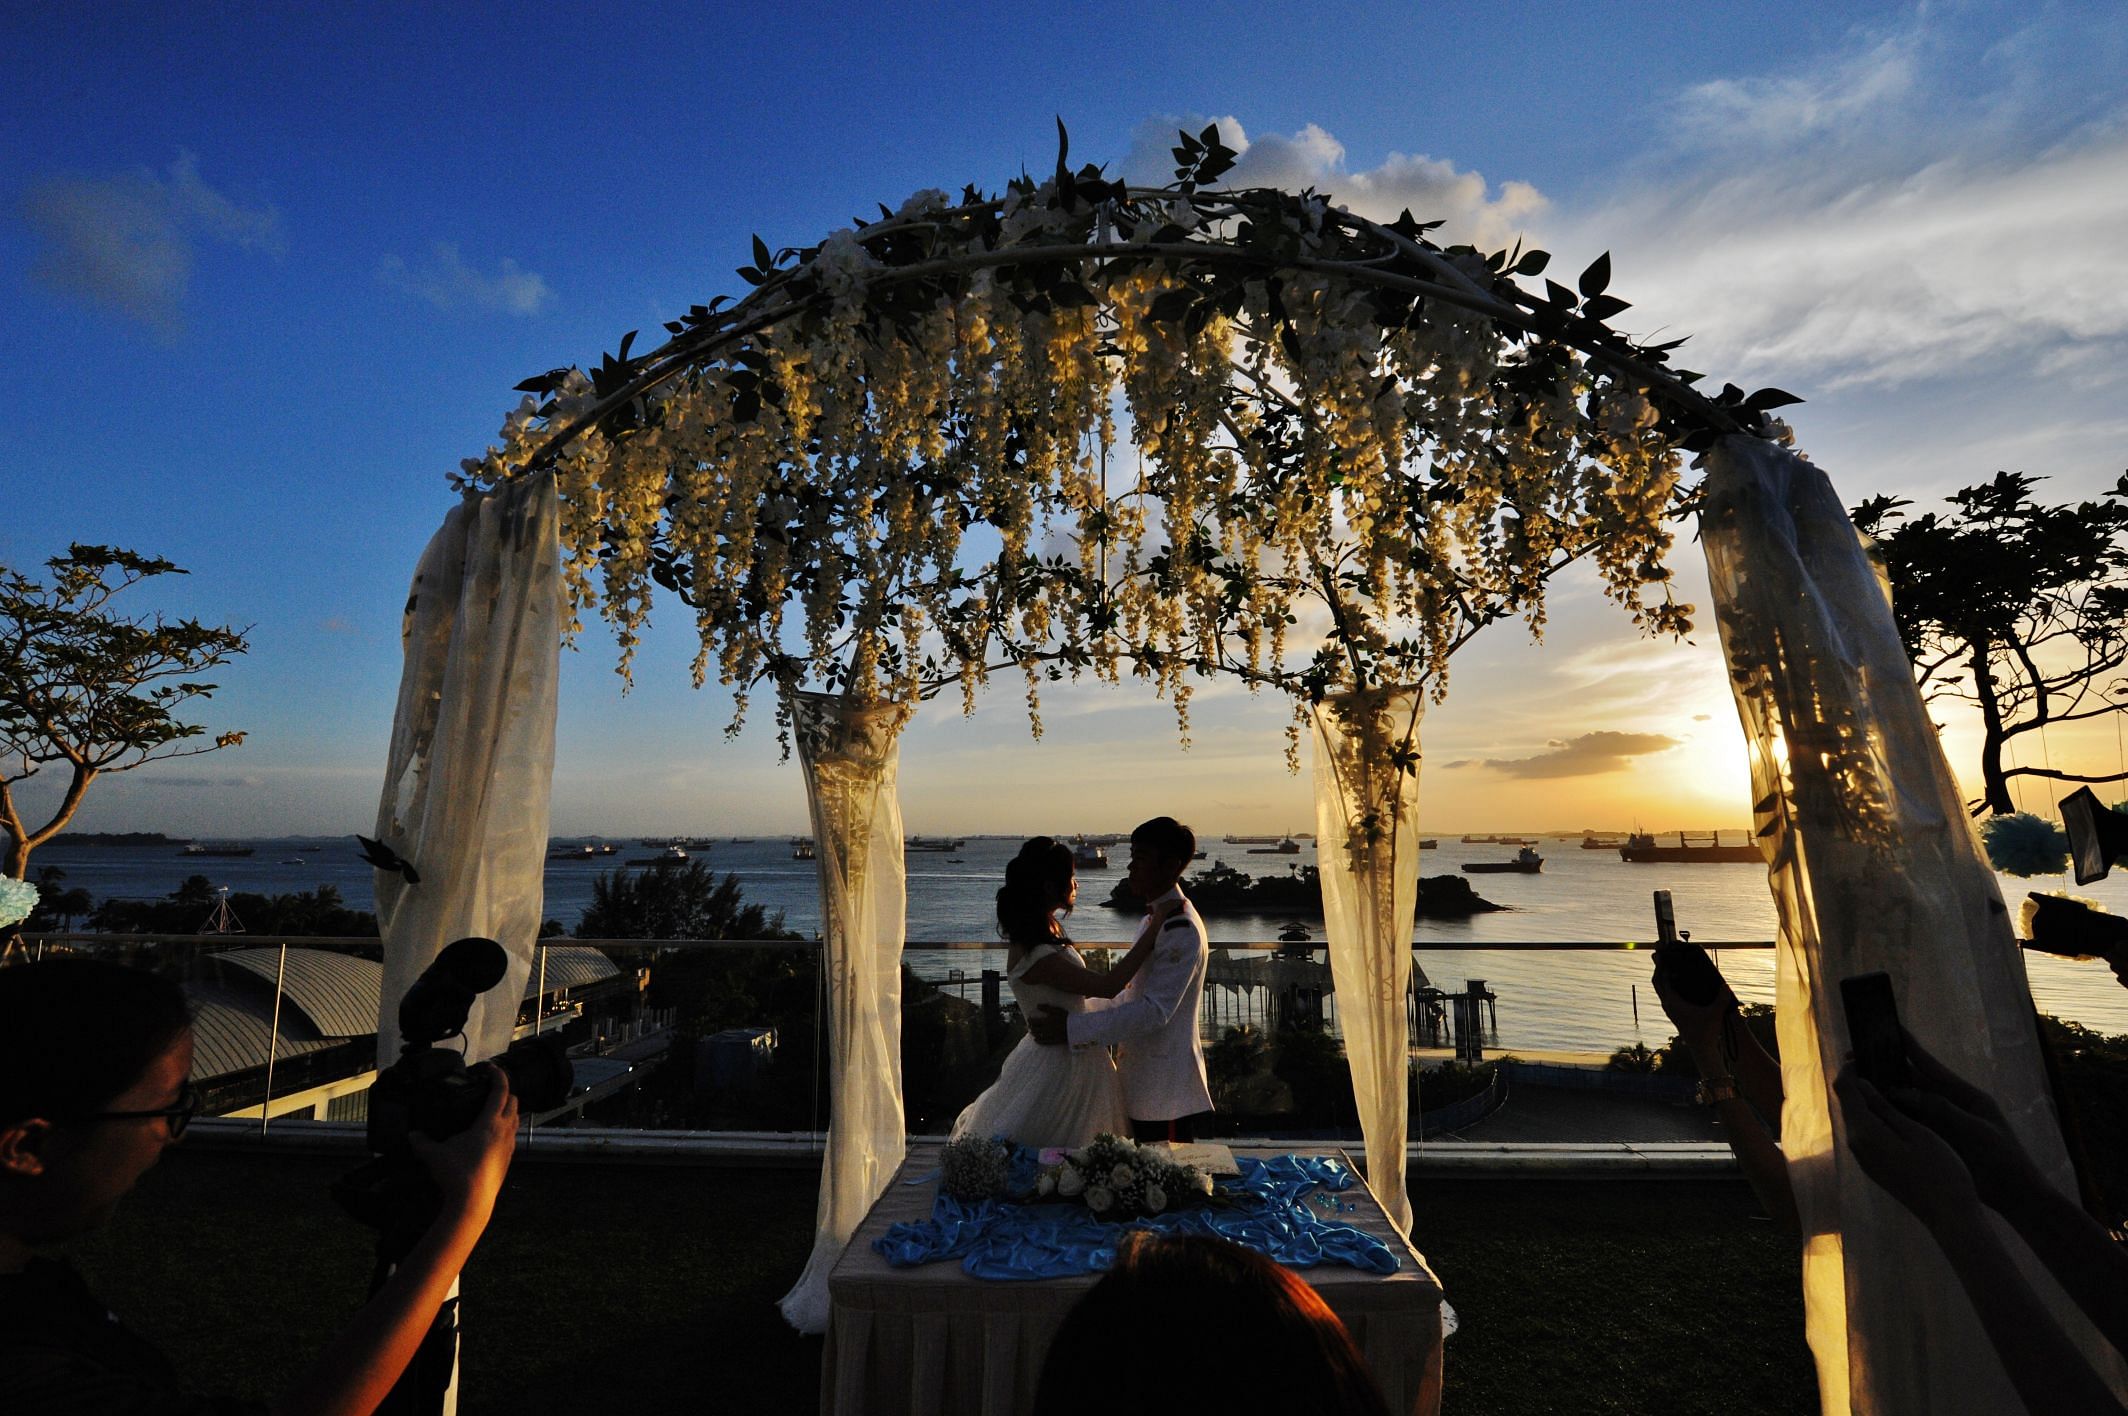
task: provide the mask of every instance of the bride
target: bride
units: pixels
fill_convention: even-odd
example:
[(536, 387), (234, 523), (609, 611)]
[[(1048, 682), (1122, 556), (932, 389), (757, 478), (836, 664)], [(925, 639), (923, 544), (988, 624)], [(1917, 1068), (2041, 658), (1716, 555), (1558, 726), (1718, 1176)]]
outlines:
[[(1088, 998), (1114, 998), (1147, 960), (1165, 917), (1180, 908), (1179, 901), (1167, 901), (1118, 966), (1105, 972), (1089, 969), (1061, 929), (1057, 916), (1072, 909), (1077, 891), (1071, 848), (1051, 838), (1028, 840), (1008, 867), (996, 900), (1000, 931), (1008, 942), (1008, 981), (1024, 1018), (1044, 1004), (1078, 1013)], [(1103, 1132), (1128, 1136), (1129, 1125), (1115, 1068), (1106, 1047), (1043, 1046), (1024, 1036), (1004, 1062), (997, 1081), (959, 1115), (951, 1135), (1001, 1136), (1033, 1149), (1082, 1146)]]

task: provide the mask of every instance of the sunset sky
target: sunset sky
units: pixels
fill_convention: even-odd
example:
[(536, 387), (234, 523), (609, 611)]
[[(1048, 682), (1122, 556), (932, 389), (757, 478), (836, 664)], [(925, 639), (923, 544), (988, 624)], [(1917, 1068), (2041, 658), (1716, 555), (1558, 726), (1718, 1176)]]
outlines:
[[(795, 246), (922, 187), (986, 187), (1053, 161), (1055, 116), (1071, 126), (1074, 155), (1162, 181), (1174, 128), (1214, 122), (1243, 156), (1231, 182), (1316, 187), (1365, 214), (1446, 219), (1446, 237), (1544, 245), (1571, 271), (1608, 249), (1635, 334), (1691, 337), (1690, 366), (1805, 396), (1789, 420), (1849, 503), (1882, 491), (1925, 501), (2006, 468), (2044, 475), (2051, 498), (2091, 494), (2128, 466), (2128, 29), (2114, 0), (2085, 4), (1379, 5), (639, 6), (622, 13), (554, 6), (22, 6), (0, 17), (1, 368), (16, 410), (0, 464), (0, 563), (31, 567), (77, 540), (164, 554), (193, 572), (135, 605), (251, 626), (253, 652), (227, 669), (201, 721), (250, 732), (244, 748), (99, 784), (76, 827), (224, 836), (365, 831), (373, 819), (398, 675), (398, 616), (417, 554), (452, 502), (444, 476), (490, 441), (521, 377), (613, 349), (621, 335), (740, 286), (751, 235)], [(1557, 585), (1545, 644), (1503, 623), (1457, 658), (1449, 700), (1427, 714), (1422, 809), (1429, 829), (1737, 826), (1749, 817), (1740, 739), (1710, 626), (1687, 644), (1643, 641), (1583, 576)], [(1222, 685), (1201, 691), (1190, 752), (1144, 688), (1056, 690), (1034, 743), (1009, 682), (967, 720), (943, 700), (924, 709), (905, 738), (901, 790), (912, 831), (1113, 830), (1160, 810), (1221, 830), (1312, 830), (1308, 785), (1281, 766), (1285, 703)], [(686, 686), (693, 635), (666, 605), (624, 697), (611, 638), (594, 625), (564, 661), (555, 832), (794, 832), (804, 821), (803, 791), (765, 724), (726, 741), (727, 697)], [(2111, 728), (2047, 744), (2052, 759), (2114, 767), (2121, 753)], [(1706, 603), (1698, 549), (1685, 526), (1675, 556), (1685, 599)], [(1974, 734), (1949, 719), (1952, 765), (1973, 770)]]

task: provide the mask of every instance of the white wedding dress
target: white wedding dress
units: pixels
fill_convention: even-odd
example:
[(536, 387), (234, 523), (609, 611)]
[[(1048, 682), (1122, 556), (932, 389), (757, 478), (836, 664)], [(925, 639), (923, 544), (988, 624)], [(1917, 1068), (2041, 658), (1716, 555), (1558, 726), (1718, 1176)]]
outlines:
[[(1103, 1133), (1130, 1134), (1117, 1072), (1106, 1047), (1073, 1048), (1067, 1044), (1043, 1045), (1027, 1035), (1008, 1056), (995, 1083), (964, 1110), (952, 1126), (952, 1135), (1000, 1136), (1031, 1148), (1082, 1146)], [(1086, 998), (1025, 981), (1025, 972), (1057, 950), (1080, 962), (1079, 954), (1068, 942), (1032, 945), (1007, 977), (1023, 1017), (1032, 1017), (1036, 1009), (1047, 1004), (1073, 1014), (1084, 1009)]]

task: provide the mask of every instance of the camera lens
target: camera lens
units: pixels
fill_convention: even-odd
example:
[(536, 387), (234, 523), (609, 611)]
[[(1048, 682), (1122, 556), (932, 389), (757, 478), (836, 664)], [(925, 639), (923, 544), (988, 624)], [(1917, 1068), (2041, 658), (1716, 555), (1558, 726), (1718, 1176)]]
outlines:
[(551, 1109), (566, 1099), (573, 1085), (573, 1068), (559, 1033), (519, 1040), (494, 1060), (503, 1071), (521, 1108), (534, 1112)]

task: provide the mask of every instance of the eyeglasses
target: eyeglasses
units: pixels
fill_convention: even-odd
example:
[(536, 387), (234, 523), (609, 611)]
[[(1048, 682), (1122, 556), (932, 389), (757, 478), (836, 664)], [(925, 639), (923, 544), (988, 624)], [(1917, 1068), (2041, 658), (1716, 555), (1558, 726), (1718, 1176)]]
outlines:
[(78, 1119), (86, 1121), (141, 1119), (164, 1119), (168, 1124), (170, 1138), (174, 1140), (182, 1137), (191, 1122), (201, 1112), (203, 1099), (199, 1091), (188, 1081), (182, 1085), (175, 1105), (167, 1108), (135, 1111), (109, 1111), (89, 1114)]

